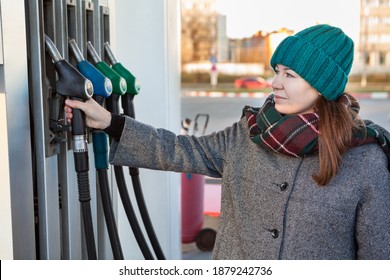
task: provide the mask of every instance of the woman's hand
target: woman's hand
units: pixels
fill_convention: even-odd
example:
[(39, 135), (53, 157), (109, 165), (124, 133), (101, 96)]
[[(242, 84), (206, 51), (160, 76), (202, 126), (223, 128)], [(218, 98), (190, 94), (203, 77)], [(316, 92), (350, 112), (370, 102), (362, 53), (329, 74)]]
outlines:
[(65, 107), (66, 117), (70, 123), (73, 116), (72, 112), (72, 108), (81, 110), (85, 113), (86, 117), (86, 125), (89, 127), (102, 130), (106, 128), (110, 125), (111, 121), (111, 113), (101, 106), (92, 98), (84, 102), (76, 100), (66, 99), (65, 102)]

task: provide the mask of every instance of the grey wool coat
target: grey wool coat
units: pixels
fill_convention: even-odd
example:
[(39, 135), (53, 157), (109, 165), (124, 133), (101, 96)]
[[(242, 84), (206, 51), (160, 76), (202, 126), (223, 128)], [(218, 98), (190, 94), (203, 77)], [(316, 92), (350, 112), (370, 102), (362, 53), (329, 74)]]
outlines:
[(247, 125), (244, 119), (219, 132), (200, 137), (177, 135), (167, 130), (154, 128), (126, 117), (120, 142), (113, 142), (111, 147), (110, 164), (171, 171), (195, 173), (222, 178), (222, 194), (220, 222), (213, 254), (213, 259), (390, 259), (390, 176), (387, 166), (386, 156), (378, 145), (370, 144), (350, 149), (345, 155), (338, 175), (325, 187), (320, 187), (313, 181), (312, 176), (318, 169), (318, 156), (314, 155), (301, 158), (296, 158), (284, 156), (256, 145), (250, 140)]

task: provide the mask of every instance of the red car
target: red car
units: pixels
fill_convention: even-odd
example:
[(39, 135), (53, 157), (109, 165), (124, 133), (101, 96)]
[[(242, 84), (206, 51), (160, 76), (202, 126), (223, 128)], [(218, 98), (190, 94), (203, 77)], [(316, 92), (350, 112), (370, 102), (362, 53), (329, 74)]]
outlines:
[(272, 87), (271, 86), (271, 83), (261, 77), (245, 77), (237, 79), (236, 79), (234, 83), (236, 89), (237, 88), (258, 89), (259, 89)]

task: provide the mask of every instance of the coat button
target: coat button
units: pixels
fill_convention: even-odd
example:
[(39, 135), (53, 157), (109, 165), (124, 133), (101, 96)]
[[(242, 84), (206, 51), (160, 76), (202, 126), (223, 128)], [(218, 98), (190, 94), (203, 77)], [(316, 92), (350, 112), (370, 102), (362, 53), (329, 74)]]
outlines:
[(283, 182), (285, 183), (280, 184), (280, 189), (281, 191), (285, 191), (288, 187), (288, 183), (287, 182)]
[(274, 238), (278, 238), (279, 234), (278, 230), (276, 229), (272, 229), (274, 230), (271, 230), (272, 237)]

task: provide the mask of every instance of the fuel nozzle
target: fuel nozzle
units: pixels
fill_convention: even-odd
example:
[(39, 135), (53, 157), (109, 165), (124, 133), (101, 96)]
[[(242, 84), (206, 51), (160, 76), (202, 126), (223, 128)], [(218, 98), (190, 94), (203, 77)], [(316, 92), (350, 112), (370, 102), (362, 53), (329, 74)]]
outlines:
[(106, 62), (102, 61), (100, 57), (93, 46), (91, 42), (87, 42), (87, 50), (90, 57), (96, 68), (104, 75), (111, 80), (113, 86), (113, 90), (112, 93), (122, 95), (126, 93), (127, 89), (127, 85), (126, 80), (117, 73), (117, 72), (110, 68), (110, 67)]
[[(87, 79), (75, 68), (67, 61), (61, 57), (60, 53), (51, 39), (45, 34), (46, 49), (51, 57), (52, 59), (59, 78), (56, 82), (56, 91), (61, 95), (69, 97), (72, 99), (76, 99), (84, 101), (90, 99), (93, 94), (93, 85), (91, 81)], [(74, 117), (72, 119), (72, 132), (74, 144), (73, 149), (75, 153), (82, 153), (87, 152), (86, 130), (85, 117), (84, 113), (78, 109), (74, 109), (73, 112)], [(76, 160), (76, 171), (84, 171), (88, 170), (87, 163)]]
[(127, 84), (127, 92), (125, 93), (136, 95), (139, 93), (141, 85), (140, 86), (140, 81), (127, 69), (120, 63), (117, 61), (114, 55), (110, 46), (109, 42), (105, 42), (104, 45), (105, 52), (109, 61), (111, 64), (112, 69), (113, 69), (121, 76), (126, 80)]
[(91, 80), (94, 90), (94, 97), (102, 106), (104, 98), (108, 98), (111, 94), (113, 89), (111, 80), (105, 76), (95, 67), (91, 63), (84, 59), (83, 55), (76, 42), (73, 38), (69, 42), (69, 46), (77, 63), (76, 67), (84, 76)]
[(87, 100), (91, 98), (94, 91), (92, 82), (86, 78), (66, 60), (62, 58), (62, 57), (55, 45), (49, 37), (45, 34), (46, 49), (51, 57), (52, 59), (59, 78), (56, 83), (56, 90), (59, 94), (64, 96), (68, 96), (74, 99)]
[(140, 84), (139, 80), (135, 78), (133, 74), (128, 70), (120, 63), (116, 59), (108, 42), (104, 44), (105, 51), (112, 68), (120, 75), (125, 78), (128, 86), (127, 89), (126, 94), (122, 96), (122, 104), (123, 110), (125, 115), (135, 118), (135, 111), (133, 102), (134, 96), (138, 94), (140, 90)]

